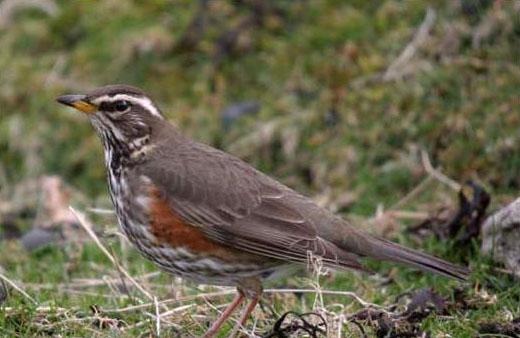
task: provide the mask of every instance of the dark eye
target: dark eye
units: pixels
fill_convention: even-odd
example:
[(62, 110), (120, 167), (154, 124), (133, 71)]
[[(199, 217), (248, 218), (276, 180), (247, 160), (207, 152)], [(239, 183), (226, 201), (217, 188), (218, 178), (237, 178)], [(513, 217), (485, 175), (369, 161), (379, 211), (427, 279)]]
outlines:
[(130, 107), (130, 103), (127, 101), (123, 100), (119, 100), (119, 101), (114, 102), (114, 107), (115, 111), (121, 112), (125, 111)]

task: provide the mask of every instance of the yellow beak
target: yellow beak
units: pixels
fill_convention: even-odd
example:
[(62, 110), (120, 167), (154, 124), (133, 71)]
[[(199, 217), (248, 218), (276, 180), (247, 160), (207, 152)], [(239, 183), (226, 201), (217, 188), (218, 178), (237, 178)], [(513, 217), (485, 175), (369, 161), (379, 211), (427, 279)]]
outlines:
[(56, 99), (59, 103), (70, 106), (84, 113), (91, 114), (97, 111), (97, 106), (87, 101), (85, 95), (64, 95), (60, 96)]

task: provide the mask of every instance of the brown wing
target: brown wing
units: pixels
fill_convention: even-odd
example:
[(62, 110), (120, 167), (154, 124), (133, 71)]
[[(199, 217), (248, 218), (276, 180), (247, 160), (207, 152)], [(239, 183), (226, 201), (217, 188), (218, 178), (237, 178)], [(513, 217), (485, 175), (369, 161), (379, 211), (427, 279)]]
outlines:
[(261, 173), (235, 157), (205, 145), (193, 142), (186, 142), (170, 148), (169, 152), (156, 153), (151, 161), (142, 167), (142, 174), (151, 179), (155, 186), (162, 190), (163, 196), (184, 222), (198, 228), (212, 240), (249, 252), (282, 260), (306, 262), (309, 252), (321, 257), (327, 265), (341, 266), (362, 269), (356, 255), (345, 252), (332, 243), (319, 237), (315, 225), (297, 210), (289, 197), (293, 191)]

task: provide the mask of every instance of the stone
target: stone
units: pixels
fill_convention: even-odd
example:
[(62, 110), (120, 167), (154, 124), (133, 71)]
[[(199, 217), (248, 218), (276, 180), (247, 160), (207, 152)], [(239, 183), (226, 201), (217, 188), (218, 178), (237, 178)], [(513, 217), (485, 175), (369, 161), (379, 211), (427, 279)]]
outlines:
[(486, 220), (482, 228), (482, 244), (481, 251), (485, 254), (491, 255), (495, 261), (504, 263), (506, 267), (512, 271), (518, 277), (520, 277), (520, 197), (513, 202), (500, 210)]

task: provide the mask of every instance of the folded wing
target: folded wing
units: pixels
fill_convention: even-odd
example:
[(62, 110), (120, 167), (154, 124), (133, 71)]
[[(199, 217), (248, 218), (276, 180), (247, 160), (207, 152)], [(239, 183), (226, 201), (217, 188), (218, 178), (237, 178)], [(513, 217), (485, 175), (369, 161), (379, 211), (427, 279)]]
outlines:
[(309, 254), (320, 256), (326, 265), (363, 269), (357, 260), (358, 256), (340, 249), (334, 244), (320, 237), (313, 222), (296, 209), (286, 196), (293, 192), (240, 160), (227, 154), (201, 144), (191, 142), (178, 147), (171, 153), (157, 153), (156, 161), (169, 164), (164, 166), (143, 166), (142, 174), (148, 177), (158, 187), (163, 187), (163, 196), (175, 211), (185, 222), (199, 229), (209, 238), (220, 243), (252, 253), (277, 259), (303, 263), (307, 261)]

